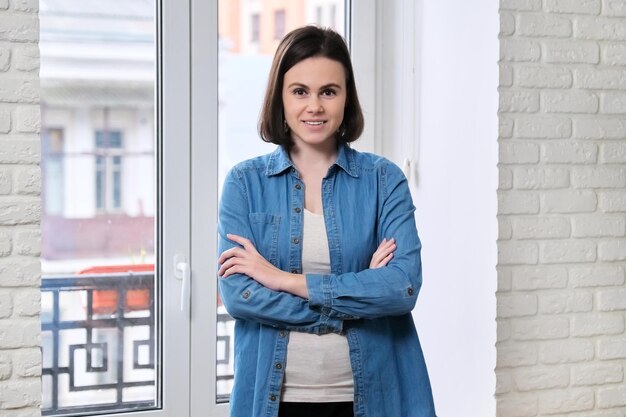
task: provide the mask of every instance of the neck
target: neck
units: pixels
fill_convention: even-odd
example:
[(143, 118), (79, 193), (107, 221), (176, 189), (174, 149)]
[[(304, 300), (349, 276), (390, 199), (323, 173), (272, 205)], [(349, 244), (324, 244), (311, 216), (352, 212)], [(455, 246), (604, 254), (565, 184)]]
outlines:
[(320, 169), (325, 172), (336, 160), (338, 153), (338, 144), (336, 140), (332, 140), (318, 145), (311, 145), (304, 143), (295, 142), (290, 151), (290, 156), (293, 163), (299, 171), (314, 169)]

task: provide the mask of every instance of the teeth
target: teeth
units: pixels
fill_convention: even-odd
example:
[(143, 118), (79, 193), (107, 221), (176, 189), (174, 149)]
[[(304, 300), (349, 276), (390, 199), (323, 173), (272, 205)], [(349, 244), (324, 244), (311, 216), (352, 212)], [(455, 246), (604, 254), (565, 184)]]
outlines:
[(323, 121), (305, 121), (306, 124), (313, 125), (320, 125), (324, 123)]

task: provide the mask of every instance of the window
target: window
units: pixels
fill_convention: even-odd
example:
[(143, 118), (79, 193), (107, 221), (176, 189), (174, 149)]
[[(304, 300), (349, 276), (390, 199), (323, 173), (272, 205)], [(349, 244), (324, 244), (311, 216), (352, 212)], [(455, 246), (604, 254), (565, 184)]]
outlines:
[(96, 168), (95, 181), (96, 208), (100, 211), (111, 211), (120, 210), (122, 206), (121, 198), (122, 194), (122, 154), (123, 150), (122, 141), (122, 133), (119, 131), (97, 131), (95, 137), (95, 166)]
[(63, 167), (64, 159), (64, 132), (62, 128), (56, 128), (50, 127), (42, 131), (42, 159), (41, 164), (43, 183), (43, 190), (42, 197), (45, 216), (62, 215), (64, 204), (64, 188), (63, 184), (64, 180), (64, 171)]
[[(73, 1), (41, 0), (41, 42), (42, 126), (43, 138), (52, 138), (43, 153), (50, 168), (45, 172), (50, 215), (42, 213), (42, 291), (43, 415), (88, 415), (125, 412), (141, 417), (226, 416), (232, 379), (234, 323), (217, 301), (216, 280), (206, 278), (215, 272), (215, 225), (218, 190), (226, 170), (239, 160), (271, 150), (273, 146), (255, 140), (256, 118), (276, 41), (293, 27), (315, 21), (307, 0), (289, 0), (281, 10), (269, 8), (258, 11), (258, 46), (247, 51), (241, 47), (242, 34), (254, 31), (240, 29), (238, 23), (255, 24), (252, 19), (242, 19), (226, 32), (218, 22), (217, 1), (129, 0), (114, 11), (98, 0), (82, 0), (78, 9)], [(104, 123), (102, 108), (110, 108), (110, 123)], [(344, 13), (344, 0), (336, 0), (338, 15)], [(114, 212), (98, 212), (96, 206), (114, 208)], [(192, 275), (186, 274), (193, 259)]]
[[(190, 234), (189, 225), (190, 197), (188, 189), (189, 177), (178, 167), (189, 166), (189, 135), (185, 136), (184, 120), (188, 119), (190, 69), (184, 58), (176, 57), (177, 52), (189, 50), (188, 26), (189, 14), (176, 0), (126, 0), (113, 7), (98, 0), (40, 0), (41, 104), (44, 208), (41, 219), (42, 241), (41, 333), (42, 357), (42, 415), (47, 416), (82, 416), (132, 412), (135, 417), (187, 416), (189, 407), (189, 320), (181, 310), (181, 289), (187, 269)], [(169, 230), (165, 240), (163, 230)]]
[(286, 33), (286, 24), (285, 20), (286, 16), (286, 12), (285, 9), (281, 9), (274, 12), (274, 23), (275, 27), (274, 34), (274, 39), (279, 40), (283, 38)]
[(260, 15), (257, 13), (255, 13), (251, 15), (251, 22), (250, 20), (251, 28), (250, 27), (251, 34), (251, 42), (259, 42), (260, 36)]

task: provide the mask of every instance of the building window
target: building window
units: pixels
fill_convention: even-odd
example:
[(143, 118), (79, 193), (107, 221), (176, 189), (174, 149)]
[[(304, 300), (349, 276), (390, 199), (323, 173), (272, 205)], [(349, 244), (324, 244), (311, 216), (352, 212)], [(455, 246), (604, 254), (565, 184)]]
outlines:
[(250, 41), (256, 43), (258, 43), (260, 39), (260, 15), (257, 13), (255, 13), (251, 15), (251, 36)]
[(278, 40), (282, 39), (286, 33), (285, 29), (286, 27), (286, 14), (284, 9), (274, 11), (274, 16), (275, 29), (274, 38)]
[(119, 131), (96, 131), (96, 171), (95, 175), (96, 201), (96, 208), (100, 211), (120, 210), (122, 205), (121, 199), (122, 177), (122, 133)]
[(47, 128), (42, 133), (42, 154), (43, 203), (46, 214), (53, 215), (63, 215), (64, 188), (64, 169), (63, 165), (64, 147), (64, 130), (61, 128)]

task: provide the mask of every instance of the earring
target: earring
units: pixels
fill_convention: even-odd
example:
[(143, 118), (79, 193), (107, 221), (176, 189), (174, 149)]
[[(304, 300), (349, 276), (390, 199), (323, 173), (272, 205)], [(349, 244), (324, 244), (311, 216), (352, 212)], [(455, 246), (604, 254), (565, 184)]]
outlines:
[(345, 136), (346, 132), (346, 130), (344, 124), (342, 123), (338, 129), (337, 132), (338, 136), (343, 138)]

